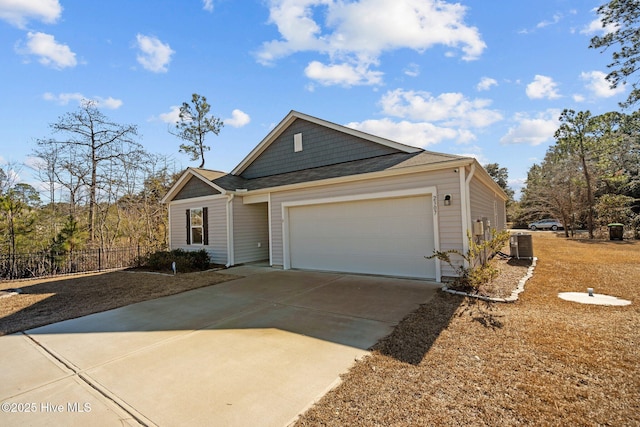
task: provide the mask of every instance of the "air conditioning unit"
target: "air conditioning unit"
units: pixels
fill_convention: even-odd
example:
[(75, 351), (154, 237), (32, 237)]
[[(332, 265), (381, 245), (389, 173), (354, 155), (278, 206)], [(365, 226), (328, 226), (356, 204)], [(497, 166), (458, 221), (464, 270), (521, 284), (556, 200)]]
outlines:
[(531, 259), (534, 257), (532, 239), (532, 235), (528, 234), (518, 233), (510, 237), (510, 255), (518, 259), (522, 258), (526, 258)]

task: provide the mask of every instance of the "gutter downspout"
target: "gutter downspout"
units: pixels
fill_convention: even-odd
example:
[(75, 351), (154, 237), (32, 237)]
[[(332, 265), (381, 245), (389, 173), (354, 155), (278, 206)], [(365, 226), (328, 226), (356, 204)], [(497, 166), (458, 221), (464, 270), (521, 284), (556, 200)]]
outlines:
[(233, 227), (233, 204), (232, 204), (235, 194), (233, 193), (228, 194), (227, 207), (227, 225), (227, 262), (225, 266), (228, 268), (234, 265), (234, 250)]
[(167, 235), (168, 245), (169, 252), (173, 249), (171, 245), (172, 245), (172, 241), (171, 236), (172, 235), (171, 230), (172, 225), (171, 216), (171, 202), (167, 205), (168, 219), (168, 224), (167, 231), (168, 237)]
[(268, 208), (268, 220), (269, 250), (269, 264), (272, 268), (273, 266), (273, 247), (272, 243), (273, 239), (272, 228), (272, 214), (271, 210), (272, 206), (271, 199), (271, 192), (269, 192), (268, 195), (267, 210)]
[(475, 161), (471, 165), (470, 171), (468, 175), (464, 181), (464, 186), (462, 190), (464, 191), (464, 195), (463, 199), (464, 201), (463, 224), (463, 229), (464, 233), (463, 238), (463, 253), (467, 253), (469, 249), (469, 243), (467, 238), (467, 234), (472, 228), (471, 214), (470, 187), (470, 182), (473, 177), (475, 173), (476, 168)]

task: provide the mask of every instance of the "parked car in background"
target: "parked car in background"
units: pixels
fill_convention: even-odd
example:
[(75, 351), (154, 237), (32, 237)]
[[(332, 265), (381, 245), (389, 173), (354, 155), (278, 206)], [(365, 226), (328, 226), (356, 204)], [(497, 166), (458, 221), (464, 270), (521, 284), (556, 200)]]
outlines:
[(529, 224), (528, 227), (530, 230), (545, 229), (549, 229), (554, 231), (565, 227), (557, 220), (553, 219), (543, 219)]

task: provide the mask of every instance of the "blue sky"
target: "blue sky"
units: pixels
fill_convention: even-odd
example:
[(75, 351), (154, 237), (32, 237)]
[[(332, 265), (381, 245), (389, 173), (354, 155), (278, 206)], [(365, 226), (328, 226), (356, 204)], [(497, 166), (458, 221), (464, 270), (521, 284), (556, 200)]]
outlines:
[(142, 144), (149, 151), (170, 156), (180, 168), (199, 165), (178, 152), (180, 141), (167, 130), (177, 116), (177, 107), (195, 92), (207, 97), (214, 115), (226, 123), (219, 136), (208, 137), (212, 149), (206, 156), (206, 168), (229, 171), (292, 109), (336, 123), (430, 150), (476, 157), (482, 164), (497, 163), (508, 168), (511, 187), (518, 191), (531, 165), (541, 160), (551, 143), (561, 109), (590, 110), (594, 115), (618, 109), (628, 90), (622, 87), (612, 91), (604, 79), (611, 54), (587, 48), (592, 35), (604, 33), (595, 10), (604, 0), (538, 0), (501, 2), (466, 0), (457, 3), (433, 0), (271, 0), (251, 1), (215, 0), (94, 1), (78, 0), (0, 0), (0, 108), (0, 162), (24, 163), (19, 178), (35, 185), (29, 166), (36, 139), (53, 136), (48, 126), (62, 115), (78, 108), (81, 99), (94, 100), (105, 115), (118, 123), (138, 125)]

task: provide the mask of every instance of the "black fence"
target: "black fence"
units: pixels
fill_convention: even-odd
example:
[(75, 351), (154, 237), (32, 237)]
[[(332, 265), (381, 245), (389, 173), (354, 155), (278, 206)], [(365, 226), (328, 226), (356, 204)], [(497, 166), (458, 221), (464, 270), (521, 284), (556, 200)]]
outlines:
[(164, 248), (156, 247), (122, 247), (120, 248), (80, 250), (62, 253), (50, 252), (26, 253), (11, 255), (0, 255), (0, 280), (11, 280), (43, 277), (68, 274), (94, 272), (138, 266), (141, 259), (151, 253)]

